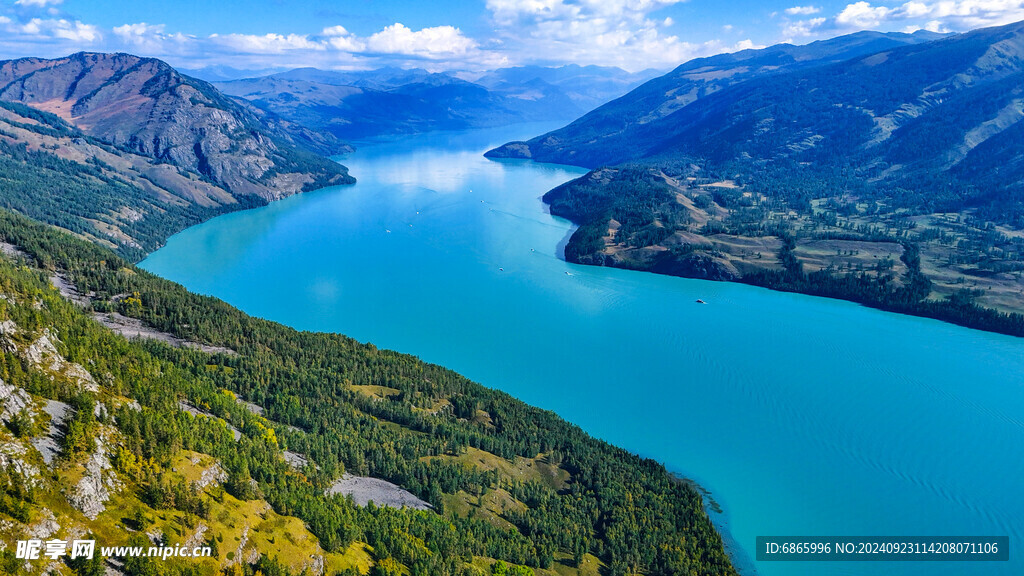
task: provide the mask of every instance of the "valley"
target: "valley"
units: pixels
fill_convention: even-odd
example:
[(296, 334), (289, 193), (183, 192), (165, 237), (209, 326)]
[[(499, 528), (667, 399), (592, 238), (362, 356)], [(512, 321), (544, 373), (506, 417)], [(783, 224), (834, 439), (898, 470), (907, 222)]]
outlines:
[[(818, 6), (794, 6), (759, 15), (788, 35), (757, 45), (742, 30), (684, 19), (719, 36), (699, 44), (670, 32), (691, 4), (487, 3), (487, 16), (418, 29), (365, 12), (357, 31), (323, 22), (344, 16), (296, 3), (278, 17), (307, 25), (306, 34), (242, 33), (212, 26), (232, 6), (207, 6), (189, 34), (170, 32), (172, 24), (84, 25), (53, 0), (1, 6), (0, 79), (0, 528), (0, 573), (62, 576), (874, 576), (873, 562), (773, 562), (757, 560), (756, 538), (773, 534), (995, 534), (1024, 545), (1021, 432), (1024, 313), (1024, 23), (1004, 19), (865, 30), (848, 22), (862, 2), (827, 18)], [(26, 539), (56, 543), (86, 538), (107, 546), (207, 550), (196, 558), (26, 556)], [(894, 576), (1008, 576), (1022, 571), (1018, 554), (1006, 562), (899, 562), (881, 568)], [(911, 21), (927, 4), (871, 10), (872, 15)], [(467, 4), (443, 14), (465, 18)]]

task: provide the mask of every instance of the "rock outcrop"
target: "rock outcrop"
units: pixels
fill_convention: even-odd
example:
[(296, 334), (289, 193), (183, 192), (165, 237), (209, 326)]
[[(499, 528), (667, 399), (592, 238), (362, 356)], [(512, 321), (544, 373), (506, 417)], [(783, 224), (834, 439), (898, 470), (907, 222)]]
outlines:
[(49, 399), (43, 409), (50, 417), (48, 429), (45, 435), (33, 438), (31, 442), (40, 453), (44, 461), (48, 466), (52, 466), (61, 451), (61, 440), (63, 436), (63, 424), (69, 418), (73, 411), (70, 405)]
[(27, 486), (34, 486), (38, 483), (41, 471), (27, 460), (27, 455), (28, 451), (22, 444), (15, 442), (7, 442), (5, 443), (0, 443), (0, 467), (12, 472), (20, 476)]
[(378, 478), (354, 476), (346, 473), (327, 490), (328, 495), (339, 494), (350, 496), (357, 505), (365, 506), (372, 501), (376, 506), (396, 508), (408, 507), (413, 509), (426, 510), (431, 508), (430, 504), (418, 498), (399, 486)]
[(94, 392), (98, 390), (98, 384), (90, 373), (81, 365), (65, 360), (54, 344), (59, 341), (54, 333), (47, 328), (41, 336), (26, 348), (23, 353), (24, 358), (32, 365), (37, 368), (47, 370), (52, 374), (60, 374), (78, 385), (82, 389)]
[(105, 510), (105, 504), (110, 498), (113, 492), (118, 489), (120, 484), (108, 458), (105, 443), (100, 439), (95, 439), (96, 449), (90, 456), (85, 465), (85, 473), (79, 482), (67, 495), (68, 502), (83, 513), (87, 518), (94, 519)]
[(31, 404), (31, 398), (25, 390), (15, 386), (7, 384), (0, 379), (0, 423), (6, 423), (20, 413), (30, 408)]
[(216, 486), (221, 484), (228, 479), (228, 474), (219, 463), (216, 462), (201, 472), (200, 478), (193, 483), (193, 489), (199, 491), (211, 486)]

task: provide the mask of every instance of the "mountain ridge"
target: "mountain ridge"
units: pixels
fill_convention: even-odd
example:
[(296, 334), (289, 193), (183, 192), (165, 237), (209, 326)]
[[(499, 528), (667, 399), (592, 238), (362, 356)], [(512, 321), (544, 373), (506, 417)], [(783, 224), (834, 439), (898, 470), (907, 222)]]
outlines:
[(0, 163), (9, 180), (0, 192), (0, 205), (65, 228), (137, 259), (158, 247), (173, 233), (222, 212), (256, 206), (310, 189), (354, 182), (345, 167), (319, 155), (327, 151), (352, 150), (341, 142), (222, 95), (212, 85), (183, 76), (162, 61), (125, 54), (81, 53), (58, 59), (27, 58), (0, 62), (0, 145), (4, 150)]
[[(67, 57), (49, 60), (34, 58), (0, 62), (0, 100), (25, 104), (56, 115), (90, 135), (150, 157), (206, 175), (238, 194), (255, 194), (269, 200), (298, 191), (294, 183), (261, 181), (271, 166), (284, 169), (287, 164), (281, 156), (278, 144), (297, 146), (295, 138), (285, 130), (264, 124), (249, 110), (222, 95), (209, 84), (182, 75), (162, 61), (123, 53), (109, 54), (80, 52)], [(259, 161), (234, 154), (238, 150), (260, 157)]]
[(929, 41), (940, 35), (929, 33), (904, 34), (899, 33), (861, 32), (799, 46), (780, 44), (762, 49), (754, 49), (695, 59), (682, 64), (667, 74), (648, 81), (627, 94), (591, 111), (564, 127), (524, 142), (513, 142), (487, 152), (488, 157), (529, 158), (539, 161), (569, 164), (590, 168), (627, 161), (621, 152), (642, 142), (632, 130), (664, 118), (708, 95), (730, 86), (755, 78), (847, 59), (856, 55), (874, 53), (887, 48)]

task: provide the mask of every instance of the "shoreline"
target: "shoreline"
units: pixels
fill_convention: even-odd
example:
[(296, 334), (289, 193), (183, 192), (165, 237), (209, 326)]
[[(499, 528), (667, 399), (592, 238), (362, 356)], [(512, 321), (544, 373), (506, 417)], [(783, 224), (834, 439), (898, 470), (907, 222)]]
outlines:
[[(552, 204), (545, 199), (553, 192), (572, 183), (568, 182), (547, 192), (540, 198), (547, 213), (567, 220), (575, 226), (559, 244), (559, 257), (570, 264), (615, 268), (682, 278), (732, 283), (764, 288), (778, 292), (786, 292), (852, 302), (870, 308), (903, 315), (936, 320), (974, 330), (1024, 338), (1024, 310), (995, 308), (978, 304), (971, 299), (962, 300), (954, 293), (943, 299), (932, 299), (926, 296), (918, 300), (908, 300), (900, 294), (859, 292), (848, 281), (850, 277), (830, 275), (823, 279), (819, 272), (805, 273), (793, 277), (787, 269), (768, 270), (731, 278), (706, 277), (699, 274), (676, 273), (652, 269), (650, 263), (633, 266), (603, 250), (585, 253), (571, 260), (565, 257), (565, 250), (580, 229), (594, 224), (596, 220), (588, 222), (580, 221), (575, 215), (552, 212)], [(915, 284), (920, 276), (930, 284), (931, 280), (922, 272), (919, 261), (906, 274), (911, 276), (910, 282)], [(516, 158), (540, 164), (562, 165), (594, 172), (598, 170), (581, 165), (539, 161), (531, 158)], [(483, 157), (496, 161), (514, 159), (506, 156), (488, 156), (490, 150)], [(749, 239), (754, 237), (740, 235), (735, 238)]]
[(728, 513), (714, 497), (711, 491), (695, 480), (682, 474), (669, 470), (668, 474), (673, 478), (681, 483), (689, 486), (701, 496), (705, 512), (722, 539), (723, 548), (734, 568), (740, 576), (759, 576), (756, 566), (739, 542), (733, 535), (729, 527)]
[[(704, 512), (721, 539), (723, 550), (736, 573), (741, 576), (759, 576), (745, 551), (733, 537), (728, 528), (727, 514), (713, 497), (710, 491), (691, 478), (675, 473), (668, 469), (664, 461), (655, 460), (663, 467), (670, 478), (690, 487), (700, 495)], [(261, 208), (266, 208), (278, 202), (303, 194), (313, 193), (340, 186), (333, 185), (301, 192), (274, 200), (261, 205), (248, 206), (235, 210), (225, 211), (179, 230), (164, 239), (160, 248), (164, 247), (170, 238), (185, 231), (205, 224), (220, 217)], [(573, 221), (565, 219), (571, 226), (555, 247), (555, 256), (564, 260), (564, 250), (572, 235), (579, 228)], [(608, 442), (613, 447), (642, 458), (639, 454), (618, 444)], [(572, 426), (581, 426), (557, 413), (552, 412), (560, 419)], [(532, 408), (540, 409), (537, 405), (513, 396), (516, 400)], [(549, 205), (539, 197), (545, 214), (550, 214)], [(589, 437), (602, 442), (607, 442), (589, 431), (584, 431)], [(147, 259), (152, 252), (132, 264), (138, 266)], [(503, 389), (482, 384), (489, 389), (505, 393)], [(165, 280), (176, 282), (161, 275), (149, 272)], [(388, 349), (401, 354), (409, 354), (396, 349)], [(337, 162), (341, 156), (330, 157)], [(361, 142), (362, 146), (367, 146), (367, 142)], [(563, 217), (552, 215), (559, 219)], [(338, 331), (337, 334), (346, 335)]]
[[(1024, 315), (1020, 312), (1005, 312), (992, 308), (986, 308), (972, 303), (964, 306), (973, 307), (972, 311), (1004, 318), (1007, 327), (1003, 329), (986, 328), (969, 321), (960, 321), (951, 313), (942, 314), (947, 309), (952, 312), (963, 309), (947, 300), (923, 300), (912, 305), (923, 307), (919, 314), (912, 309), (903, 309), (899, 306), (875, 302), (865, 299), (828, 294), (826, 290), (804, 290), (777, 282), (757, 281), (761, 277), (747, 279), (741, 278), (730, 280), (703, 278), (678, 274), (670, 274), (643, 268), (567, 260), (565, 256), (565, 247), (581, 225), (571, 220), (575, 227), (559, 245), (559, 258), (571, 264), (601, 268), (611, 268), (678, 278), (737, 284), (774, 291), (848, 302), (876, 310), (906, 316), (933, 320), (973, 330), (1024, 339)], [(1014, 323), (1013, 315), (1022, 317), (1018, 323)], [(545, 206), (550, 207), (546, 202)]]

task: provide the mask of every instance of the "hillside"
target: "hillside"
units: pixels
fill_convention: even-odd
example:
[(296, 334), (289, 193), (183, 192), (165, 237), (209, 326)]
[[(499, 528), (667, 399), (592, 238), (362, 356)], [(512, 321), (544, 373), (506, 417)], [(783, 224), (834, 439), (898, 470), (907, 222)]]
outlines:
[[(220, 212), (261, 204), (306, 190), (354, 181), (343, 167), (318, 154), (349, 149), (341, 142), (270, 114), (238, 104), (208, 84), (182, 76), (161, 61), (122, 54), (79, 54), (55, 60), (25, 59), (0, 62), (0, 165), (9, 179), (0, 190), (0, 204), (103, 242), (132, 258), (156, 248), (168, 235)], [(32, 194), (33, 186), (46, 188), (47, 194)]]
[[(248, 316), (212, 298), (201, 297), (136, 268), (109, 251), (8, 212), (0, 210), (0, 421), (0, 520), (4, 533), (16, 538), (97, 538), (97, 546), (209, 546), (212, 555), (200, 560), (109, 559), (105, 565), (127, 574), (288, 574), (367, 574), (457, 575), (735, 574), (694, 488), (670, 476), (662, 466), (596, 440), (556, 416), (469, 381), (445, 369), (336, 335), (301, 332)], [(104, 560), (17, 560), (9, 546), (0, 552), (0, 570), (22, 574), (67, 573), (64, 562), (80, 574), (103, 574)], [(429, 503), (416, 509), (365, 504), (366, 494), (335, 495), (354, 483), (409, 494), (398, 501)], [(120, 336), (131, 325), (133, 341)]]
[[(584, 263), (618, 266), (683, 276), (745, 282), (781, 289), (844, 298), (892, 310), (935, 317), (981, 328), (1023, 335), (1024, 273), (1024, 131), (1021, 88), (1024, 77), (1024, 24), (1018, 23), (901, 47), (754, 77), (719, 89), (651, 121), (626, 128), (633, 146), (616, 148), (620, 133), (610, 131), (574, 148), (542, 144), (538, 157), (609, 164), (544, 196), (554, 212), (582, 224), (565, 249), (568, 260)], [(533, 153), (533, 142), (510, 144), (491, 155)], [(594, 112), (573, 125), (594, 127)]]
[(748, 50), (692, 60), (681, 65), (669, 73), (646, 82), (623, 96), (593, 110), (566, 126), (524, 142), (514, 142), (486, 153), (490, 157), (531, 158), (538, 161), (560, 163), (594, 168), (644, 157), (654, 144), (648, 141), (650, 134), (658, 134), (674, 114), (697, 101), (731, 86), (756, 78), (820, 66), (901, 46), (917, 44), (935, 39), (938, 35), (922, 31), (914, 34), (863, 32), (798, 46), (782, 44), (759, 50)]
[(341, 139), (358, 139), (386, 135), (421, 133), (436, 130), (455, 130), (498, 126), (512, 123), (572, 118), (631, 89), (651, 74), (630, 74), (616, 68), (566, 66), (557, 68), (531, 67), (498, 69), (473, 82), (442, 73), (432, 73), (418, 69), (407, 70), (392, 68), (352, 72), (328, 71), (306, 68), (261, 77), (214, 83), (225, 94), (242, 98), (259, 108), (301, 124), (327, 132)]

